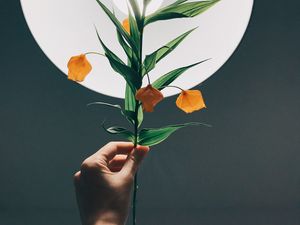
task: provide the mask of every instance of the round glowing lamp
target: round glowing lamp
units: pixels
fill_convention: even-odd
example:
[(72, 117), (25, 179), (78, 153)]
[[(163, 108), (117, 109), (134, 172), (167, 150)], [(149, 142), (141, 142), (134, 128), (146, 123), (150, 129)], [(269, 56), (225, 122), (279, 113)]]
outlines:
[[(145, 55), (151, 53), (181, 34), (195, 27), (199, 27), (192, 33), (167, 57), (157, 64), (156, 68), (151, 72), (150, 77), (152, 81), (164, 74), (176, 68), (188, 65), (209, 58), (210, 60), (191, 69), (174, 81), (174, 85), (189, 89), (204, 81), (213, 74), (227, 61), (239, 44), (247, 27), (252, 10), (253, 0), (222, 0), (213, 7), (204, 13), (194, 18), (180, 19), (158, 22), (147, 26), (144, 32), (144, 42), (143, 51)], [(126, 56), (117, 41), (116, 29), (95, 0), (84, 1), (80, 0), (21, 0), (22, 9), (29, 27), (37, 43), (48, 57), (65, 75), (68, 71), (67, 62), (71, 56), (90, 51), (104, 52), (95, 34), (94, 24), (99, 31), (101, 36), (110, 49), (126, 61)], [(105, 57), (94, 55), (89, 55), (89, 60), (93, 66), (93, 70), (81, 85), (100, 93), (119, 98), (124, 98), (125, 88), (125, 80), (113, 71)], [(121, 21), (128, 17), (127, 0), (103, 0), (102, 2), (109, 8), (114, 10), (116, 16)], [(147, 9), (146, 14), (150, 14), (166, 5), (171, 4), (175, 0), (152, 0)], [(172, 87), (163, 90), (164, 97), (176, 94), (180, 91)], [(138, 0), (139, 6), (142, 7), (143, 0)], [(143, 83), (147, 84), (146, 78)]]

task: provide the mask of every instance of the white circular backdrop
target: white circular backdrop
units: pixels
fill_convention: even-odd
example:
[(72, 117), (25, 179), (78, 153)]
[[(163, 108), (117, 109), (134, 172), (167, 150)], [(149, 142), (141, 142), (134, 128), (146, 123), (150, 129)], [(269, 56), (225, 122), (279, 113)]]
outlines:
[[(209, 58), (211, 60), (190, 69), (172, 83), (185, 89), (189, 89), (199, 84), (216, 72), (228, 59), (237, 47), (243, 36), (248, 24), (252, 10), (253, 0), (222, 0), (205, 12), (195, 18), (177, 19), (153, 23), (146, 27), (144, 41), (144, 54), (149, 54), (189, 29), (197, 27), (172, 53), (158, 63), (156, 67), (150, 74), (152, 81), (173, 69), (184, 66)], [(67, 62), (71, 56), (91, 51), (103, 52), (95, 32), (94, 25), (96, 26), (105, 43), (126, 62), (126, 57), (118, 43), (114, 26), (95, 0), (21, 0), (22, 9), (29, 27), (37, 43), (52, 62), (67, 75)], [(112, 70), (107, 59), (97, 55), (87, 55), (93, 67), (92, 71), (81, 84), (88, 88), (100, 93), (114, 97), (124, 98), (125, 82), (123, 78)], [(103, 0), (102, 2), (111, 9), (115, 10), (116, 15), (121, 21), (126, 18), (125, 14), (114, 5), (112, 0)], [(172, 88), (167, 88), (162, 91), (165, 96), (177, 94), (179, 90)], [(163, 6), (175, 1), (165, 0)], [(147, 84), (146, 77), (143, 84)]]

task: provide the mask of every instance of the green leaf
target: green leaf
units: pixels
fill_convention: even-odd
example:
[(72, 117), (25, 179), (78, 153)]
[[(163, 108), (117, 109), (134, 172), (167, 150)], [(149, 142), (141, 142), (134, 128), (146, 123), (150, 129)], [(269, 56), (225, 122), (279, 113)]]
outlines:
[(100, 105), (109, 107), (113, 108), (118, 109), (120, 110), (121, 114), (122, 115), (131, 123), (133, 123), (133, 121), (132, 121), (130, 116), (131, 116), (129, 112), (128, 114), (128, 111), (122, 109), (122, 107), (120, 105), (112, 104), (104, 102), (93, 102), (88, 104), (87, 105), (87, 106), (96, 105)]
[[(126, 85), (125, 96), (125, 110), (126, 110), (128, 114), (127, 114), (131, 119), (132, 123), (134, 123), (135, 119), (135, 114), (136, 102), (135, 95), (128, 86), (129, 85)], [(138, 127), (142, 124), (143, 120), (143, 111), (141, 106), (139, 106), (137, 118), (138, 120)]]
[(140, 42), (140, 34), (137, 23), (136, 19), (132, 16), (131, 12), (129, 10), (129, 18), (130, 34), (131, 38), (133, 39), (137, 46), (138, 51), (140, 48), (139, 44)]
[(201, 61), (190, 65), (185, 67), (183, 67), (173, 70), (170, 72), (162, 76), (152, 83), (152, 86), (159, 90), (165, 89), (164, 88), (164, 87), (170, 84), (177, 78), (187, 70), (190, 68), (195, 66), (208, 60), (208, 59)]
[(177, 37), (176, 38), (157, 50), (149, 55), (146, 55), (144, 62), (144, 68), (143, 75), (150, 72), (151, 70), (155, 68), (156, 63), (157, 63), (166, 56), (174, 50), (190, 33), (196, 29), (197, 28), (194, 28), (190, 30)]
[(123, 115), (123, 110), (121, 106), (116, 104), (112, 104), (104, 102), (93, 102), (88, 104), (87, 105), (87, 106), (96, 105), (101, 105), (113, 108), (119, 109)]
[(134, 91), (140, 87), (142, 83), (142, 80), (136, 72), (126, 65), (124, 63), (120, 58), (116, 55), (105, 45), (101, 39), (97, 30), (96, 28), (96, 32), (99, 40), (105, 52), (105, 54), (109, 61), (112, 68), (118, 73), (123, 76), (126, 81), (126, 83), (128, 83), (131, 89)]
[(138, 122), (138, 127), (140, 127), (141, 123), (142, 125), (143, 119), (143, 110), (142, 106), (139, 106), (138, 113), (138, 118), (137, 116)]
[(128, 45), (124, 39), (123, 37), (117, 29), (117, 36), (119, 44), (120, 44), (128, 58), (130, 59), (132, 56), (132, 49)]
[[(129, 0), (129, 2), (134, 13), (135, 18), (138, 23), (141, 19), (141, 14), (138, 4), (136, 0)], [(130, 10), (128, 10), (129, 12), (130, 14)]]
[(143, 0), (143, 3), (144, 7), (147, 7), (151, 1), (152, 0)]
[(131, 47), (135, 52), (138, 52), (136, 44), (131, 38), (129, 34), (125, 31), (122, 25), (113, 13), (99, 0), (96, 0), (97, 2), (110, 19), (116, 27), (117, 29), (120, 33), (126, 40)]
[(195, 122), (192, 122), (188, 123), (174, 125), (170, 125), (165, 127), (159, 128), (154, 128), (142, 129), (139, 133), (138, 140), (138, 144), (146, 146), (152, 146), (160, 143), (165, 140), (173, 133), (179, 129), (184, 127), (191, 126), (197, 126), (202, 125), (208, 127), (210, 127), (210, 125), (203, 123)]
[(133, 93), (128, 84), (126, 84), (125, 97), (125, 110), (134, 112), (135, 110), (135, 92)]
[(209, 0), (205, 1), (196, 1), (194, 2), (178, 1), (157, 11), (150, 15), (145, 18), (145, 26), (156, 21), (174, 19), (179, 18), (183, 18), (194, 17), (204, 12), (218, 2), (220, 0)]
[(107, 128), (105, 126), (103, 122), (102, 126), (104, 130), (110, 134), (117, 135), (119, 135), (128, 140), (133, 142), (134, 140), (134, 134), (130, 131), (125, 128), (116, 126), (114, 126)]
[(138, 71), (138, 61), (136, 56), (134, 52), (128, 45), (124, 39), (117, 30), (117, 37), (119, 42), (127, 56), (127, 65), (133, 69), (133, 70)]
[(188, 0), (178, 0), (168, 6), (169, 7), (175, 6), (183, 3), (187, 1)]

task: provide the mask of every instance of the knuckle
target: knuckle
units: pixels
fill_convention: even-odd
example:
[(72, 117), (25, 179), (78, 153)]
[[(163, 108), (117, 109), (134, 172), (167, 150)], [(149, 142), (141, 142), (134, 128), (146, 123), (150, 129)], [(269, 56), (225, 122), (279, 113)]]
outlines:
[(73, 175), (73, 181), (75, 185), (78, 183), (79, 183), (80, 177), (80, 172), (79, 171), (77, 172)]
[(98, 169), (98, 164), (94, 161), (92, 161), (88, 159), (86, 159), (86, 161), (85, 159), (81, 165), (81, 172), (85, 173), (89, 173), (94, 171)]
[(109, 142), (105, 145), (105, 147), (110, 148), (116, 145), (118, 143), (114, 141), (111, 141)]
[(137, 160), (135, 156), (132, 154), (129, 155), (129, 161), (130, 159), (135, 166), (137, 164)]

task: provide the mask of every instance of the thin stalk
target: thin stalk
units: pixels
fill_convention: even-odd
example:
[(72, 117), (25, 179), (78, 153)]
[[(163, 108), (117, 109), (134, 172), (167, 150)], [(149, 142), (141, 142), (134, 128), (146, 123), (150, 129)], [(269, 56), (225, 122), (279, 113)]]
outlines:
[(151, 83), (150, 78), (147, 68), (143, 65), (142, 65), (146, 72), (146, 74), (149, 86)]
[(137, 191), (138, 187), (137, 182), (138, 182), (137, 177), (138, 179), (138, 174), (137, 171), (134, 177), (134, 183), (135, 187), (134, 185), (133, 201), (135, 204), (133, 206), (133, 224), (136, 225), (136, 205)]
[[(140, 41), (139, 45), (140, 49), (139, 58), (139, 76), (142, 77), (143, 65), (143, 60), (142, 56), (143, 52), (143, 38), (144, 24), (144, 20), (146, 7), (144, 5), (143, 9), (141, 21), (142, 26), (140, 28)], [(136, 203), (137, 199), (138, 181), (138, 171), (137, 171), (134, 177), (134, 181), (133, 198), (132, 216), (133, 218), (133, 225), (136, 225)], [(140, 105), (138, 100), (136, 100), (135, 115), (134, 134), (135, 138), (134, 140), (134, 144), (135, 148), (137, 146), (138, 130), (138, 113), (139, 107)]]
[(161, 86), (161, 88), (165, 88), (168, 87), (180, 89), (181, 91), (185, 91), (185, 90), (177, 86), (173, 85), (167, 85), (165, 86)]
[(85, 53), (85, 55), (92, 54), (100, 55), (106, 57), (104, 54), (96, 52), (89, 52)]

